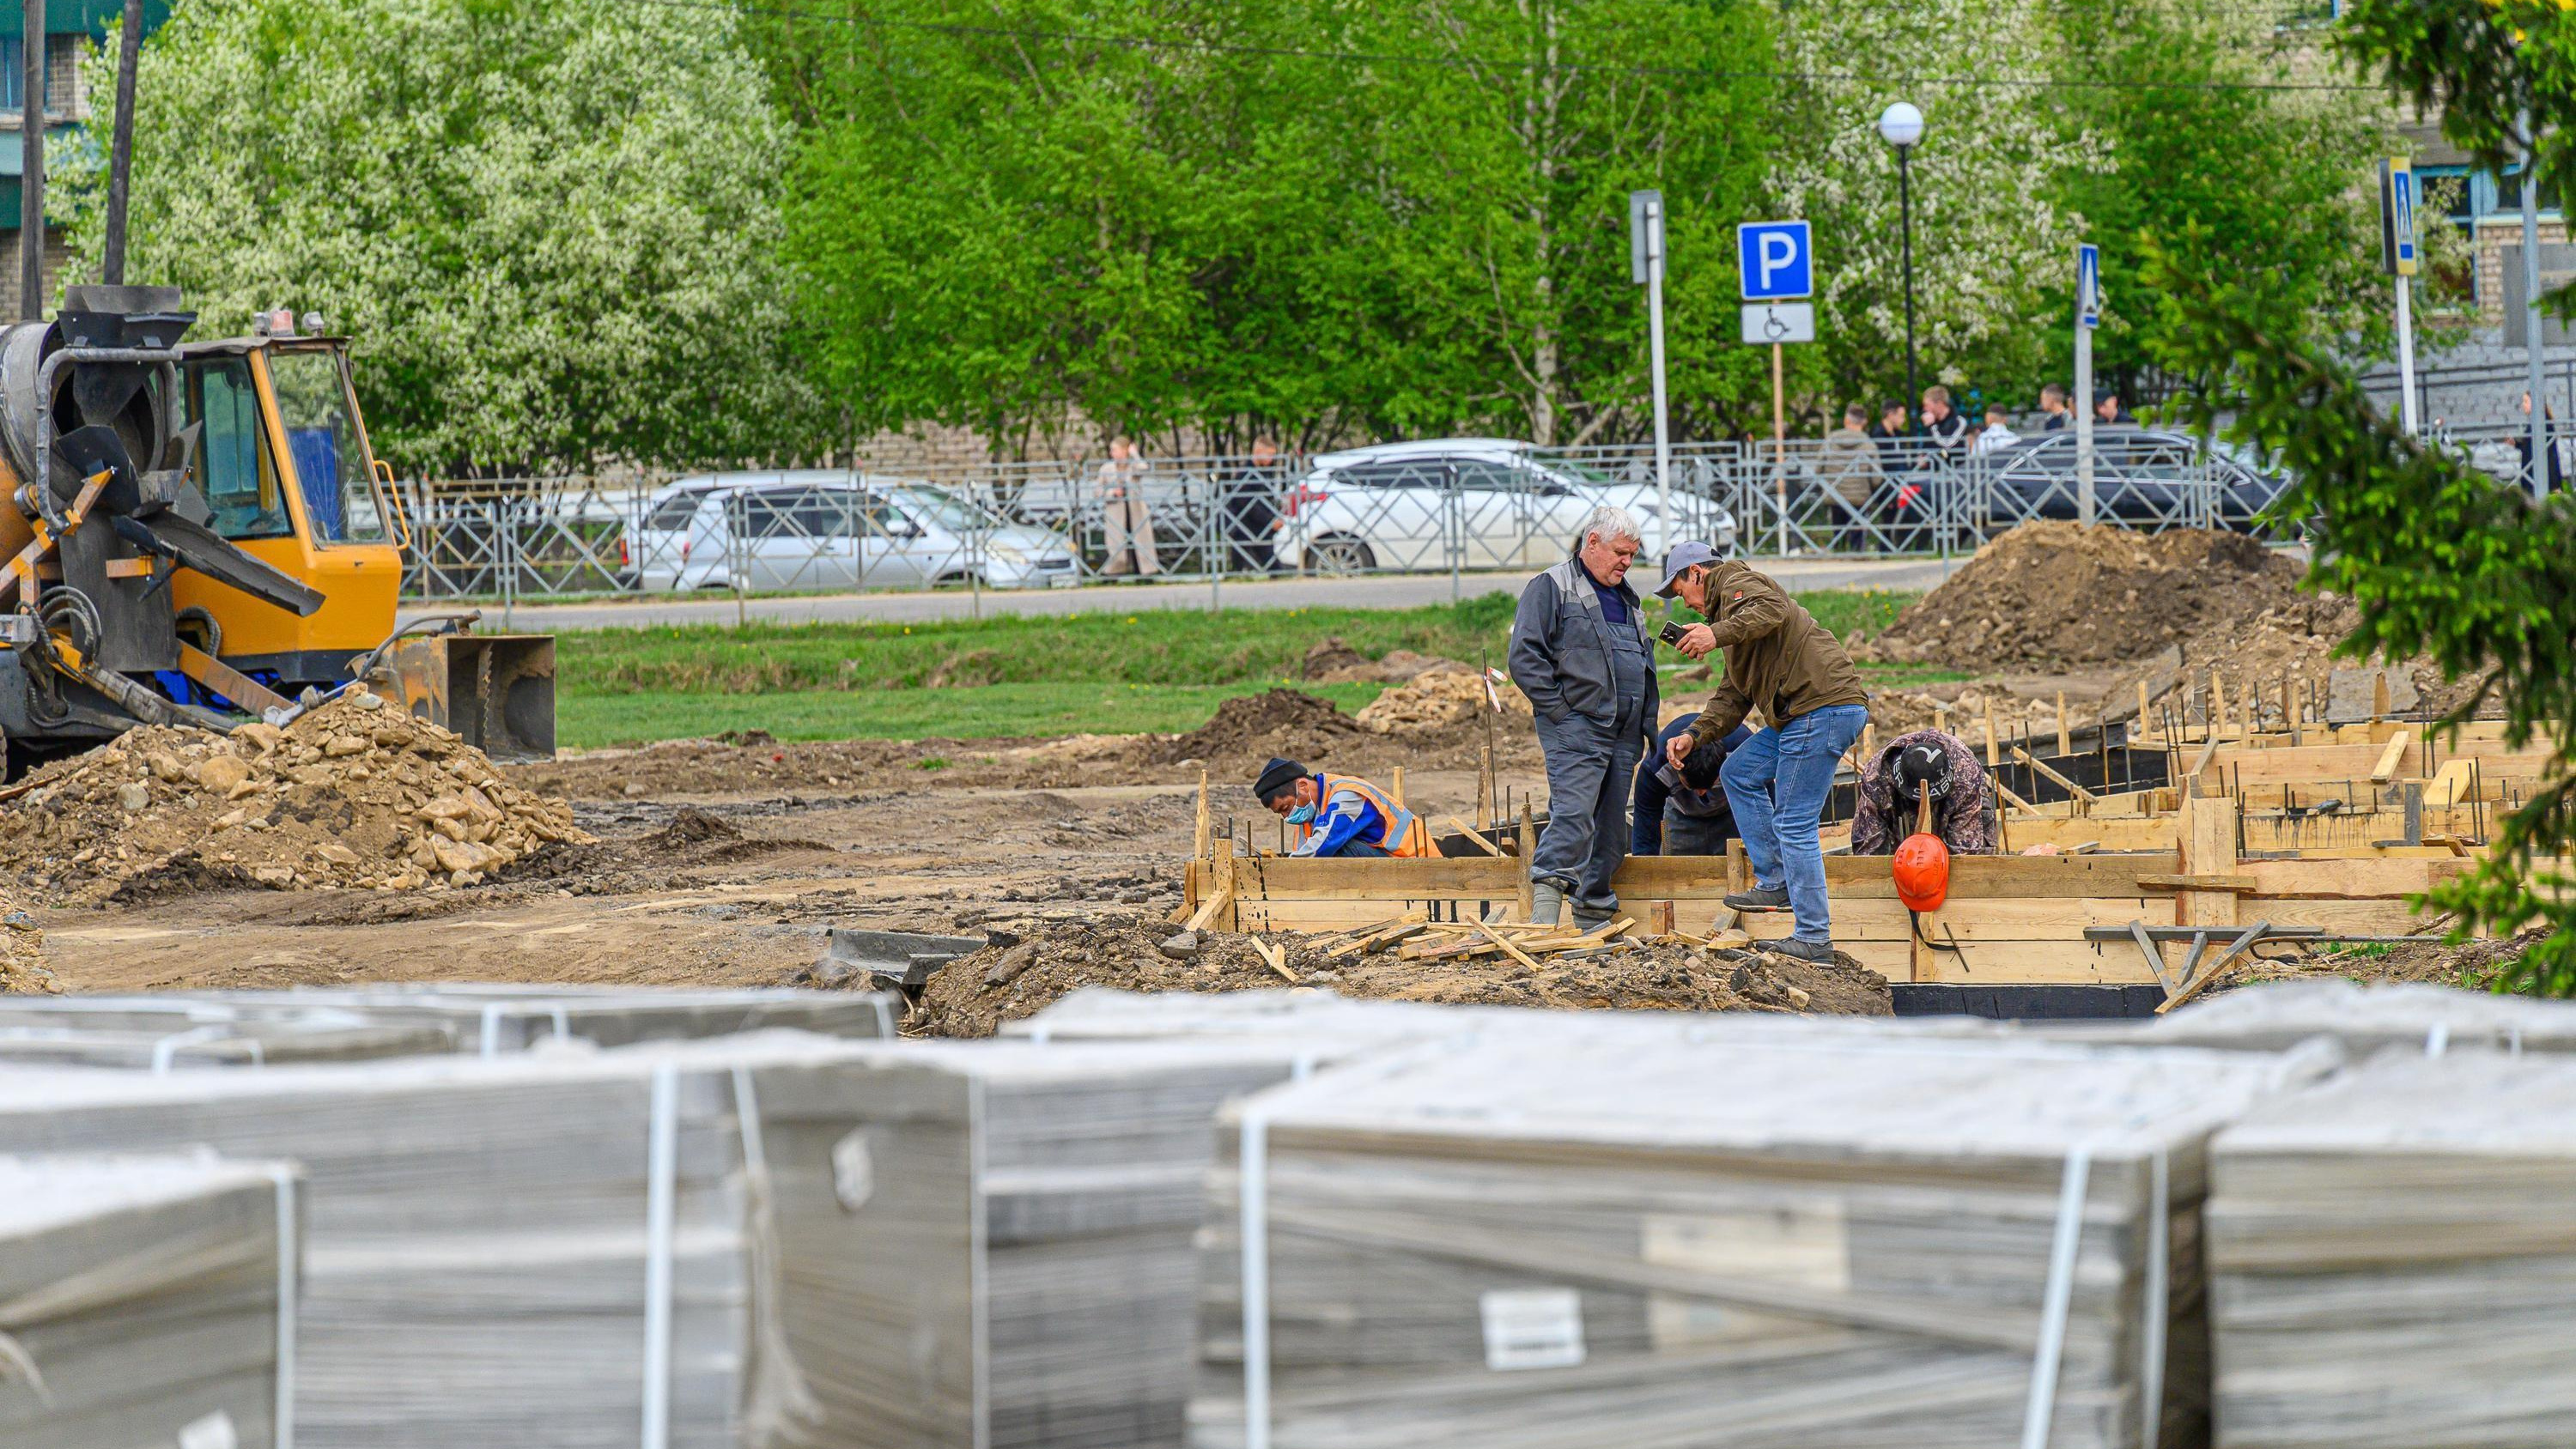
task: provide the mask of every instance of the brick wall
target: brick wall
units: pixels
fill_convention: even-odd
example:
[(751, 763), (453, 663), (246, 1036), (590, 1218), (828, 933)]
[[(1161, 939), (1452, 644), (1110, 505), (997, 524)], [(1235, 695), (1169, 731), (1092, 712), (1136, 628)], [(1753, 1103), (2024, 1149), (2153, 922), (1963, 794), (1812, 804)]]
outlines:
[[(2521, 230), (2518, 216), (2486, 218), (2479, 223), (2474, 240), (2479, 321), (2485, 327), (2500, 327), (2504, 320), (2505, 287), (2504, 280), (2505, 254), (2507, 248), (2520, 248)], [(2568, 240), (2565, 221), (2543, 219), (2537, 225), (2537, 235), (2543, 247)]]

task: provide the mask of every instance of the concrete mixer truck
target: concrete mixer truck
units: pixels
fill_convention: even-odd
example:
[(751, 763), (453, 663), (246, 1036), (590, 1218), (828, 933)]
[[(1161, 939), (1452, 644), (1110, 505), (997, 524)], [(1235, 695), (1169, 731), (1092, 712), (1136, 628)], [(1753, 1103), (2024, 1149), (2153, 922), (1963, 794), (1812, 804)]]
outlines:
[(176, 287), (72, 286), (57, 317), (0, 327), (0, 727), (13, 777), (40, 760), (91, 747), (141, 723), (189, 724), (222, 732), (251, 717), (282, 718), (360, 680), (502, 760), (552, 755), (554, 644), (546, 637), (474, 634), (469, 615), (397, 625), (396, 608), (410, 530), (390, 468), (370, 452), (342, 338), (300, 334), (290, 311), (264, 314), (250, 337), (183, 342), (193, 321)]

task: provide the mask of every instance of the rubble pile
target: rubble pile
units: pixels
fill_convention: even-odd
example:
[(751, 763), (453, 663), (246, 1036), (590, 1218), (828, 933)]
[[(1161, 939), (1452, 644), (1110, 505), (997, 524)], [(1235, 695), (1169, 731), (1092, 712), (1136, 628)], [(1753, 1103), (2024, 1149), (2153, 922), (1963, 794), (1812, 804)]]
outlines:
[(45, 964), (43, 933), (32, 917), (5, 895), (0, 895), (0, 994), (58, 994), (62, 987)]
[(1475, 721), (1499, 699), (1503, 714), (1512, 718), (1516, 727), (1525, 728), (1533, 713), (1526, 697), (1510, 684), (1497, 684), (1489, 697), (1486, 683), (1474, 669), (1449, 665), (1416, 675), (1407, 683), (1384, 693), (1356, 712), (1358, 725), (1377, 734), (1399, 734), (1427, 730), (1446, 730)]
[(349, 887), (391, 890), (471, 884), (551, 843), (590, 843), (566, 805), (508, 784), (483, 754), (443, 728), (411, 718), (373, 694), (353, 691), (285, 725), (245, 724), (228, 736), (164, 727), (139, 728), (85, 755), (49, 765), (0, 809), (0, 871), (37, 895), (68, 903), (209, 884), (246, 883), (281, 889)]
[[(1391, 950), (1332, 957), (1333, 938), (1182, 930), (1165, 919), (1123, 912), (1046, 914), (985, 922), (989, 945), (945, 965), (929, 981), (907, 1030), (933, 1036), (990, 1037), (1004, 1021), (1026, 1018), (1080, 987), (1101, 986), (1140, 992), (1214, 992), (1301, 986), (1327, 987), (1345, 997), (1445, 1003), (1589, 1009), (1741, 1010), (1886, 1015), (1891, 1009), (1886, 981), (1842, 955), (1826, 963), (1657, 939), (1541, 956), (1538, 971), (1498, 957), (1418, 961)], [(1258, 939), (1284, 953), (1275, 969), (1253, 944)]]
[(1324, 638), (1310, 648), (1299, 671), (1302, 681), (1321, 683), (1367, 682), (1403, 683), (1429, 672), (1467, 668), (1454, 661), (1399, 648), (1387, 652), (1382, 658), (1371, 660), (1338, 635)]

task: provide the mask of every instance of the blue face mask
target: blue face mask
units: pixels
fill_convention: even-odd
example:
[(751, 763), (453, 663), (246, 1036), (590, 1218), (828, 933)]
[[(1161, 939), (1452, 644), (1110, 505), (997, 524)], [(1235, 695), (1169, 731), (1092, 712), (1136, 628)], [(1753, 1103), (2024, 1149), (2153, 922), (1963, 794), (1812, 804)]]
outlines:
[(1291, 824), (1307, 824), (1315, 819), (1318, 812), (1314, 804), (1301, 804), (1293, 809), (1285, 818)]

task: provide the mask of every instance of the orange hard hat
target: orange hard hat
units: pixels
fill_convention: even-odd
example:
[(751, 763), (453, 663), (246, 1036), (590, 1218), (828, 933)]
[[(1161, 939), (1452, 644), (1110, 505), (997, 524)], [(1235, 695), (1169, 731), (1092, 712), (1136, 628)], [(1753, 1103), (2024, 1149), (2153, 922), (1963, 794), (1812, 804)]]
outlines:
[(1951, 853), (1941, 838), (1927, 832), (1918, 832), (1908, 837), (1895, 852), (1892, 869), (1893, 880), (1898, 896), (1909, 909), (1919, 913), (1938, 910), (1946, 899), (1950, 873)]

